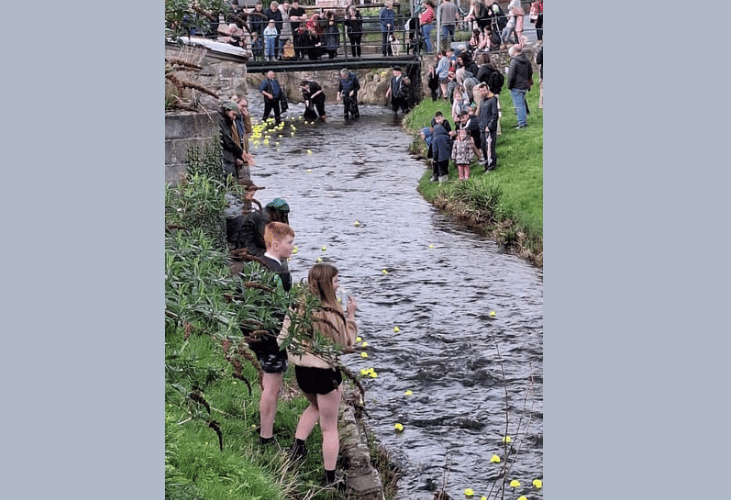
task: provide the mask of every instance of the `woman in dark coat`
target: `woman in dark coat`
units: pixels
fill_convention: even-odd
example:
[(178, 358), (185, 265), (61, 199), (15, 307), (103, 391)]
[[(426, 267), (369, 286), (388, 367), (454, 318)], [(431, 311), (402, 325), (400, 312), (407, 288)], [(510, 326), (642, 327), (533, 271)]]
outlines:
[(350, 42), (351, 49), (353, 57), (361, 57), (361, 44), (363, 25), (362, 17), (358, 9), (354, 6), (350, 6), (346, 15), (345, 22), (346, 29)]

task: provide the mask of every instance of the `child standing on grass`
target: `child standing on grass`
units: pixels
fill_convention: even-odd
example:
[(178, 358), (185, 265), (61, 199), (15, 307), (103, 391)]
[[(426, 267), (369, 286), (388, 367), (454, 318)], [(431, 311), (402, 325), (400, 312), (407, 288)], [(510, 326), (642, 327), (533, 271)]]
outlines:
[[(342, 373), (336, 362), (319, 356), (312, 352), (306, 352), (302, 355), (289, 354), (294, 365), (297, 383), (310, 404), (301, 415), (296, 429), (295, 440), (289, 455), (296, 460), (302, 458), (307, 454), (305, 442), (319, 422), (322, 435), (322, 450), (325, 473), (325, 485), (332, 485), (337, 482), (343, 488), (343, 483), (336, 480), (336, 467), (339, 449), (338, 418), (342, 392)], [(339, 286), (338, 269), (328, 264), (315, 264), (309, 271), (307, 283), (310, 293), (320, 300), (321, 306), (312, 312), (312, 329), (342, 348), (344, 352), (352, 351), (359, 328), (355, 320), (356, 302), (354, 298), (349, 296), (345, 314), (338, 301), (336, 294)], [(290, 321), (288, 316), (279, 335), (280, 342), (287, 337)]]
[[(279, 332), (278, 328), (256, 339), (249, 340), (249, 347), (255, 353), (263, 371), (261, 396), (259, 409), (260, 413), (260, 431), (259, 444), (269, 444), (273, 438), (273, 426), (276, 413), (277, 399), (282, 386), (283, 373), (288, 369), (288, 358), (285, 350), (280, 350), (276, 339)], [(277, 274), (279, 278), (279, 284), (285, 292), (290, 291), (292, 284), (291, 274), (288, 268), (287, 261), (292, 252), (295, 233), (293, 229), (287, 224), (279, 222), (270, 222), (266, 227), (264, 235), (266, 250), (262, 259), (267, 268)], [(284, 321), (284, 314), (281, 314), (280, 321)]]
[(470, 165), (475, 155), (481, 156), (480, 152), (476, 146), (471, 136), (467, 132), (467, 128), (460, 128), (457, 133), (452, 149), (452, 158), (457, 166), (459, 175), (459, 180), (467, 180), (470, 176)]
[(271, 61), (274, 60), (275, 54), (275, 43), (278, 36), (278, 32), (276, 28), (274, 19), (270, 19), (267, 28), (264, 29), (263, 35), (265, 40), (266, 50), (265, 56), (267, 61)]

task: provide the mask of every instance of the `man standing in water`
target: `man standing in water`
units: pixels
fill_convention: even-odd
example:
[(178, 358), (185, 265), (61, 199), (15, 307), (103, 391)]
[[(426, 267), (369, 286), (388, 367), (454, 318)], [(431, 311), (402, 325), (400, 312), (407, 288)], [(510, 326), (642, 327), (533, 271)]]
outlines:
[(259, 90), (264, 95), (264, 111), (262, 120), (266, 122), (272, 110), (274, 110), (275, 120), (278, 125), (281, 122), (280, 109), (281, 88), (274, 72), (270, 70), (267, 74), (267, 78), (262, 83)]
[(407, 113), (409, 109), (409, 87), (405, 81), (405, 77), (402, 76), (401, 67), (399, 66), (393, 66), (393, 76), (385, 96), (387, 98), (391, 97), (392, 109), (396, 115), (398, 111), (400, 107), (404, 113)]
[(357, 101), (357, 92), (360, 88), (360, 85), (356, 75), (348, 70), (347, 68), (343, 68), (340, 73), (341, 78), (339, 85), (338, 92), (336, 96), (336, 100), (340, 101), (342, 97), (344, 108), (344, 117), (347, 118), (349, 113), (351, 113), (354, 119), (359, 117), (359, 113)]

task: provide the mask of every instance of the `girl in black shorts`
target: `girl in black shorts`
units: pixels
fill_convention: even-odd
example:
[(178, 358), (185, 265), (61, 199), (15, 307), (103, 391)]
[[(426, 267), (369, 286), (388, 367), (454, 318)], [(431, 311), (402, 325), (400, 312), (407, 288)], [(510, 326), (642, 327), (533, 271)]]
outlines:
[[(290, 355), (290, 360), (295, 366), (296, 379), (300, 388), (310, 403), (301, 416), (297, 426), (292, 453), (297, 459), (306, 454), (305, 442), (319, 420), (323, 438), (322, 443), (326, 485), (335, 482), (335, 471), (339, 448), (339, 438), (337, 426), (338, 413), (342, 392), (341, 384), (342, 378), (340, 369), (326, 360), (311, 353), (307, 353), (301, 356)], [(309, 290), (319, 298), (323, 307), (312, 314), (313, 329), (342, 347), (347, 351), (354, 345), (358, 330), (355, 320), (356, 303), (353, 297), (348, 298), (347, 311), (344, 315), (336, 297), (338, 285), (338, 271), (334, 266), (327, 264), (317, 264), (311, 268), (308, 277)], [(285, 327), (289, 324), (285, 319)]]

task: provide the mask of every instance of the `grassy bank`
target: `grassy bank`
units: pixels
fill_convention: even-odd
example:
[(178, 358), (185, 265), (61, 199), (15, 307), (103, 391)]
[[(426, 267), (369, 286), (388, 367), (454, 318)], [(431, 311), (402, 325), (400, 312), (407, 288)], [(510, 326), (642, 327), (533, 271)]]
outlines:
[[(484, 172), (484, 168), (473, 162), (470, 180), (466, 182), (459, 182), (455, 164), (450, 161), (449, 182), (441, 185), (429, 181), (432, 169), (426, 169), (418, 185), (418, 191), (430, 202), (481, 233), (494, 239), (509, 251), (517, 254), (539, 267), (543, 265), (542, 227), (543, 223), (543, 110), (538, 109), (538, 84), (526, 95), (531, 113), (528, 117), (528, 127), (516, 131), (517, 117), (508, 91), (505, 87), (500, 95), (500, 104), (503, 115), (501, 121), (502, 134), (497, 139), (498, 167), (489, 174)], [(404, 125), (414, 136), (411, 152), (426, 158), (426, 146), (419, 136), (417, 131), (428, 125), (437, 110), (442, 111), (446, 117), (451, 117), (451, 106), (443, 100), (434, 102), (427, 96), (409, 114), (404, 121)], [(533, 81), (538, 82), (537, 72)]]
[(286, 310), (294, 303), (301, 303), (304, 291), (297, 283), (289, 294), (277, 292), (276, 276), (252, 263), (244, 264), (243, 277), (231, 276), (229, 254), (224, 237), (225, 225), (223, 214), (225, 189), (220, 174), (220, 152), (214, 149), (201, 154), (190, 154), (187, 179), (179, 187), (166, 187), (165, 275), (165, 498), (170, 500), (229, 499), (291, 500), (295, 499), (330, 500), (342, 496), (320, 487), (323, 475), (320, 429), (316, 427), (307, 443), (309, 453), (304, 461), (294, 465), (286, 458), (298, 420), (307, 403), (295, 383), (292, 368), (285, 374), (285, 389), (279, 403), (274, 429), (275, 444), (263, 447), (258, 444), (260, 385), (260, 367), (245, 345), (240, 325), (247, 322), (269, 332), (278, 320), (271, 315), (273, 310)]

